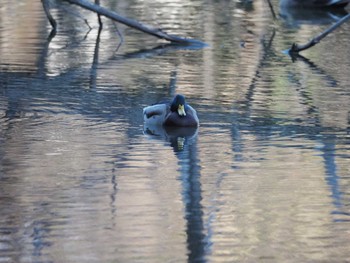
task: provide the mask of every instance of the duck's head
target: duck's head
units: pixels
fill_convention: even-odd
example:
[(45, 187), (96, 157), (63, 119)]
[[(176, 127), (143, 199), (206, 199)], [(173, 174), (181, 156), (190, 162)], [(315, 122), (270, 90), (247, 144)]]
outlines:
[(171, 104), (170, 108), (172, 112), (177, 112), (178, 115), (182, 117), (186, 116), (186, 104), (185, 97), (182, 95), (179, 94), (175, 96)]
[(170, 105), (170, 111), (167, 115), (163, 124), (165, 126), (190, 127), (196, 127), (199, 125), (199, 121), (196, 112), (191, 106), (186, 103), (185, 99), (186, 98), (182, 95), (179, 94), (175, 96)]

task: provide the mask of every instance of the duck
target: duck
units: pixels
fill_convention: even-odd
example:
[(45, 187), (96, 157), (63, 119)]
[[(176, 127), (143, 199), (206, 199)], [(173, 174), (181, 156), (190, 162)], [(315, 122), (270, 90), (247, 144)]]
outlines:
[(280, 6), (297, 7), (317, 8), (343, 8), (347, 5), (349, 4), (350, 0), (280, 0)]
[(199, 127), (199, 121), (196, 110), (186, 103), (185, 95), (178, 94), (172, 99), (171, 103), (160, 103), (143, 108), (144, 123), (147, 125), (159, 126), (172, 127)]

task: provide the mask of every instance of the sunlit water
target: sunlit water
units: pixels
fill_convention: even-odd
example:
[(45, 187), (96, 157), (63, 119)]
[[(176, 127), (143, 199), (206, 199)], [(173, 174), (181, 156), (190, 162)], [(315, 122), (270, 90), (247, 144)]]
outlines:
[[(104, 28), (99, 34), (96, 16), (87, 12), (81, 12), (93, 28), (90, 32), (82, 20), (66, 11), (69, 5), (53, 6), (52, 10), (59, 23), (58, 33), (49, 41), (50, 28), (43, 14), (41, 2), (9, 1), (0, 5), (0, 262), (347, 262), (350, 257), (350, 124), (349, 107), (350, 103), (349, 44), (350, 24), (346, 24), (294, 62), (282, 52), (294, 42), (303, 43), (326, 28), (337, 16), (326, 13), (310, 21), (279, 9), (277, 0), (272, 2), (276, 18), (265, 1), (256, 1), (252, 4), (232, 1), (172, 1), (119, 1), (106, 6), (117, 10), (122, 14), (163, 28), (169, 32), (202, 40), (210, 46), (202, 49), (196, 49), (162, 46), (163, 42), (122, 26), (117, 26), (125, 41), (118, 49), (120, 41), (115, 26), (104, 19)], [(176, 131), (143, 127), (142, 107), (181, 92), (197, 110), (201, 123), (197, 130)]]

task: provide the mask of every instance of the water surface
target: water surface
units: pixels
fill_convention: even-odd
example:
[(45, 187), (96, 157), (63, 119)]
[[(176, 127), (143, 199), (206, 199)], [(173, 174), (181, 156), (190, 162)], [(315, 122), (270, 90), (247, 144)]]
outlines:
[[(52, 10), (59, 24), (59, 30), (53, 38), (49, 38), (50, 27), (45, 18), (40, 1), (33, 3), (6, 1), (0, 5), (0, 236), (0, 262), (346, 262), (350, 257), (349, 247), (350, 241), (350, 165), (350, 125), (349, 24), (345, 24), (337, 31), (294, 61), (282, 52), (294, 42), (303, 43), (326, 28), (337, 17), (327, 12), (311, 19), (295, 17), (292, 12), (279, 9), (278, 1), (272, 1), (274, 13), (264, 0), (251, 3), (230, 1), (156, 1), (152, 4), (134, 0), (102, 3), (122, 14), (162, 28), (171, 33), (202, 40), (210, 46), (202, 49), (168, 46), (162, 41), (119, 25), (117, 30), (124, 36), (122, 45), (115, 26), (105, 19), (103, 30), (99, 31), (96, 15), (79, 10), (92, 27), (91, 31), (80, 18), (67, 13), (68, 4), (53, 5)], [(142, 107), (181, 92), (197, 110), (201, 123), (197, 130), (177, 131), (143, 127)]]

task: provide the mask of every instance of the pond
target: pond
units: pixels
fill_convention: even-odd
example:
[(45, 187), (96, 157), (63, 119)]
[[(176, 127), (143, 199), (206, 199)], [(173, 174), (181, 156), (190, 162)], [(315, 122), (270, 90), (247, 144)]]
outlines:
[[(203, 48), (175, 46), (122, 25), (117, 25), (104, 18), (101, 31), (95, 14), (59, 1), (51, 3), (51, 10), (58, 23), (58, 32), (53, 36), (40, 1), (30, 2), (5, 0), (0, 6), (0, 262), (346, 262), (350, 257), (350, 23), (346, 23), (314, 47), (303, 52), (294, 61), (283, 52), (294, 42), (302, 44), (320, 33), (345, 13), (316, 12), (300, 13), (280, 9), (277, 1), (239, 1), (161, 0), (153, 1), (101, 1), (103, 5), (123, 15), (163, 29), (169, 33), (201, 40), (209, 45)], [(187, 100), (197, 111), (200, 121), (199, 129), (181, 131), (144, 128), (142, 108), (179, 93), (185, 95)]]

